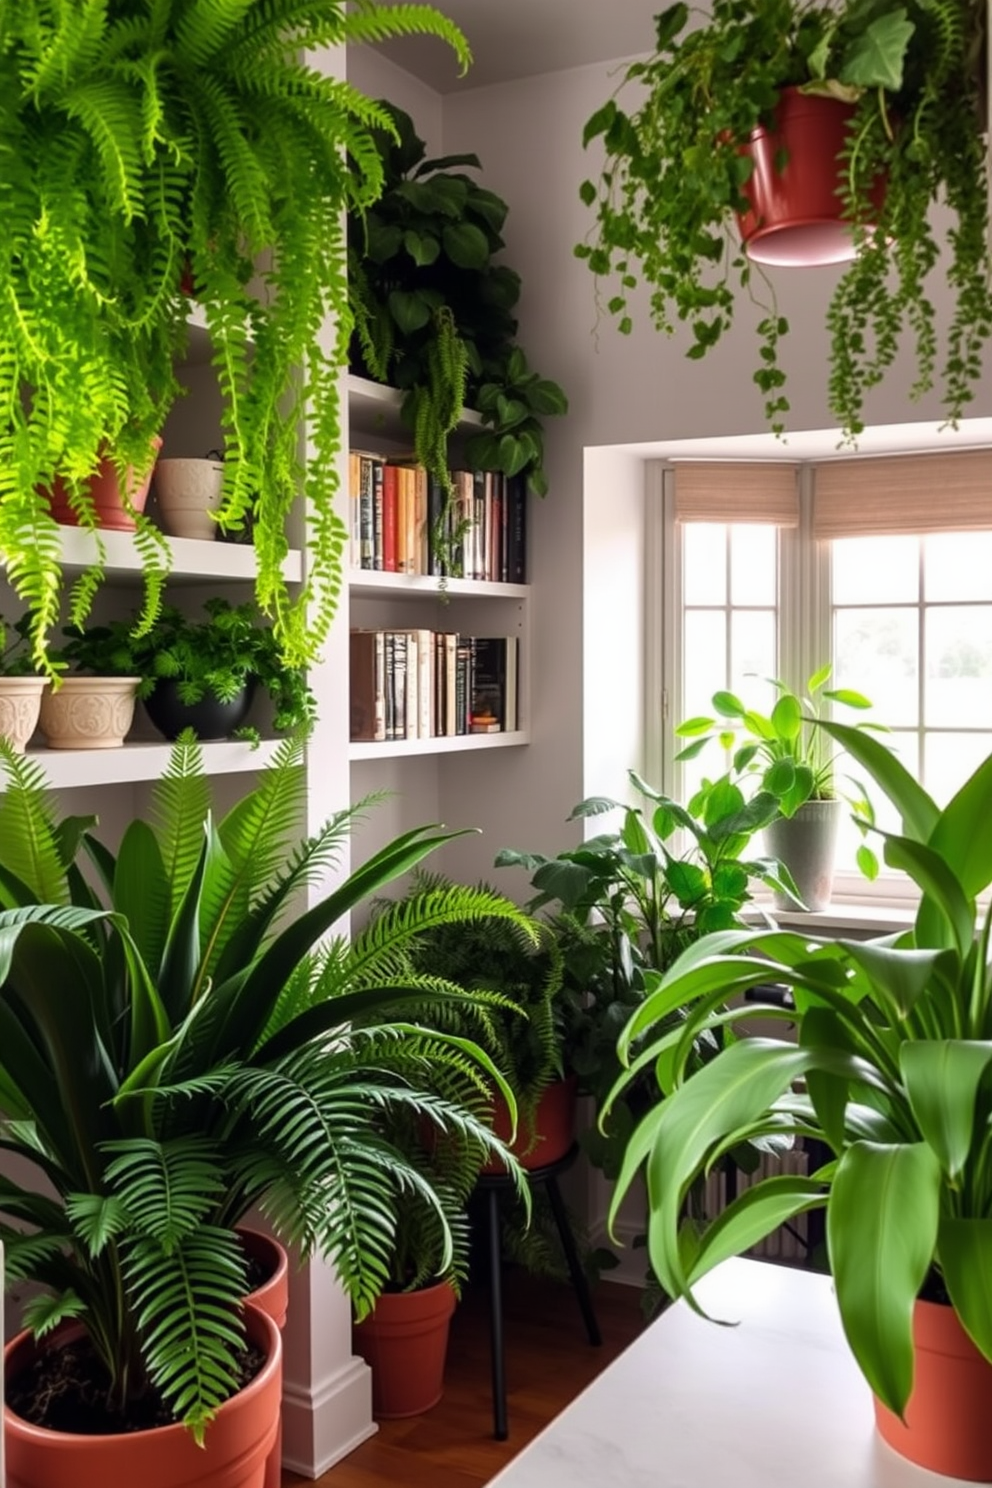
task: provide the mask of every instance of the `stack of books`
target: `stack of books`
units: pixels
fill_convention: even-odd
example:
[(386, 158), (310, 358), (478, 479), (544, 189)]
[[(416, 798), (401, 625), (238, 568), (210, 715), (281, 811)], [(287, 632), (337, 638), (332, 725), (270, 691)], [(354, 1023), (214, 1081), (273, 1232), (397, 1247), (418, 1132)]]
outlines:
[(384, 741), (514, 731), (518, 728), (518, 639), (514, 637), (481, 637), (421, 629), (357, 629), (350, 633), (350, 737), (352, 741)]

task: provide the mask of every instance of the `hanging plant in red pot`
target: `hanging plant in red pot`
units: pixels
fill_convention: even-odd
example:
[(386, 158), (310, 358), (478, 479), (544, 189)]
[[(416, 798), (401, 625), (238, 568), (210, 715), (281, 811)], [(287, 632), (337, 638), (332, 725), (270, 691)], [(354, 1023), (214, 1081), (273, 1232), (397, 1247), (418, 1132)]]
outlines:
[[(620, 88), (585, 124), (585, 144), (602, 141), (606, 159), (600, 175), (579, 188), (596, 221), (576, 253), (610, 289), (605, 305), (623, 334), (632, 331), (637, 286), (649, 290), (651, 320), (667, 334), (687, 325), (689, 358), (705, 357), (731, 326), (738, 301), (759, 305), (757, 384), (771, 428), (782, 433), (789, 408), (779, 346), (789, 327), (776, 306), (774, 275), (755, 274), (754, 258), (775, 264), (818, 261), (837, 262), (848, 250), (842, 228), (823, 229), (824, 211), (849, 223), (854, 258), (836, 286), (826, 318), (830, 341), (829, 404), (845, 434), (853, 438), (863, 427), (864, 397), (893, 364), (904, 325), (914, 338), (916, 395), (940, 380), (942, 406), (949, 423), (961, 416), (982, 373), (982, 347), (992, 333), (992, 290), (984, 103), (987, 9), (982, 0), (846, 0), (834, 6), (793, 0), (714, 0), (702, 24), (689, 28), (690, 8), (680, 0), (657, 16), (653, 51), (629, 65)], [(837, 182), (814, 197), (803, 188), (795, 248), (773, 246), (776, 213), (799, 183), (804, 142), (791, 136), (791, 121), (820, 144), (829, 142), (813, 96), (822, 94), (851, 106), (847, 125), (829, 124)], [(941, 251), (930, 216), (938, 200), (950, 210), (946, 267), (953, 305), (943, 347), (925, 282)], [(772, 202), (757, 205), (757, 192), (771, 183)], [(748, 248), (742, 248), (738, 220), (742, 215)]]

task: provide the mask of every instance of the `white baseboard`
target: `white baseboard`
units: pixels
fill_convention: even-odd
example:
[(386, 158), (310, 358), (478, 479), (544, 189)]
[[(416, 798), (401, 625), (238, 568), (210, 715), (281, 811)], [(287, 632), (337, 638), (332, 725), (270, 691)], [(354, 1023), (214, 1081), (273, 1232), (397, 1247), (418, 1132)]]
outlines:
[(644, 1232), (644, 1221), (620, 1219), (615, 1223), (613, 1236), (607, 1233), (605, 1219), (600, 1219), (595, 1224), (591, 1232), (592, 1247), (600, 1246), (611, 1251), (618, 1259), (618, 1267), (601, 1272), (604, 1281), (640, 1288), (644, 1288), (648, 1262), (646, 1250), (643, 1246), (634, 1247), (633, 1240)]
[(283, 1468), (315, 1480), (378, 1430), (371, 1418), (371, 1372), (362, 1359), (353, 1356), (346, 1365), (314, 1388), (307, 1388), (285, 1380), (283, 1391)]

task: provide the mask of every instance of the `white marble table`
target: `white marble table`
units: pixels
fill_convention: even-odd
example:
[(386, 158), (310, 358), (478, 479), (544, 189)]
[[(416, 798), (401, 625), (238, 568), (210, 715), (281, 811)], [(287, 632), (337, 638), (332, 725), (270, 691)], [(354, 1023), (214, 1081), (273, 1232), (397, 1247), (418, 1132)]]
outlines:
[(875, 1434), (870, 1394), (846, 1347), (829, 1278), (754, 1261), (731, 1260), (703, 1280), (697, 1294), (712, 1316), (740, 1325), (723, 1328), (698, 1317), (682, 1302), (667, 1311), (491, 1482), (501, 1488), (940, 1488), (958, 1481), (917, 1468), (892, 1452)]

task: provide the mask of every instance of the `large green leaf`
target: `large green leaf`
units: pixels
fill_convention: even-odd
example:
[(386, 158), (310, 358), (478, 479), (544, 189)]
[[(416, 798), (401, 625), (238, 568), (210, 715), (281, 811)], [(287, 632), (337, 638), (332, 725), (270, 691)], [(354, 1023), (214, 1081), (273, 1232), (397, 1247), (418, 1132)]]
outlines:
[(940, 815), (938, 807), (916, 779), (886, 746), (862, 729), (826, 720), (818, 720), (817, 725), (834, 738), (857, 763), (869, 773), (900, 813), (905, 835), (921, 842), (929, 841)]
[(945, 1216), (941, 1221), (938, 1242), (940, 1263), (948, 1293), (965, 1330), (986, 1358), (992, 1360), (992, 1219), (984, 1218), (953, 1219)]
[(941, 813), (928, 842), (929, 847), (947, 862), (968, 897), (976, 897), (992, 882), (992, 833), (985, 829), (985, 824), (992, 819), (992, 755), (990, 755), (963, 785)]
[(976, 929), (974, 903), (970, 901), (946, 860), (925, 844), (906, 838), (886, 836), (884, 855), (887, 863), (906, 872), (921, 888), (924, 896), (916, 922), (916, 939), (921, 945), (953, 946), (964, 961), (973, 941)]
[(113, 900), (115, 909), (126, 918), (133, 939), (145, 963), (154, 974), (158, 969), (169, 926), (171, 902), (171, 890), (157, 839), (149, 824), (136, 818), (128, 826), (121, 841), (114, 873)]
[(903, 84), (903, 70), (906, 50), (916, 27), (908, 18), (906, 9), (901, 6), (880, 14), (850, 42), (838, 70), (839, 78), (843, 83), (870, 89), (883, 88), (897, 94)]
[(844, 1329), (857, 1362), (876, 1396), (901, 1417), (911, 1390), (913, 1378), (912, 1309), (936, 1252), (940, 1202), (941, 1168), (934, 1153), (924, 1142), (891, 1146), (857, 1141), (841, 1157), (833, 1181), (827, 1213), (828, 1250)]
[(900, 1063), (912, 1111), (923, 1137), (935, 1153), (951, 1183), (955, 1186), (969, 1157), (975, 1137), (976, 1103), (979, 1087), (992, 1059), (992, 1043), (948, 1038), (904, 1043), (900, 1050)]
[(892, 948), (875, 942), (841, 941), (848, 955), (868, 974), (873, 991), (885, 1004), (887, 1014), (896, 1021), (907, 1018), (932, 982), (935, 970), (947, 957), (946, 951), (930, 949)]
[(727, 1206), (703, 1233), (689, 1275), (689, 1283), (694, 1286), (708, 1271), (728, 1258), (739, 1255), (769, 1235), (782, 1224), (806, 1211), (824, 1206), (826, 1202), (825, 1184), (814, 1179), (784, 1174), (771, 1177), (753, 1185)]

